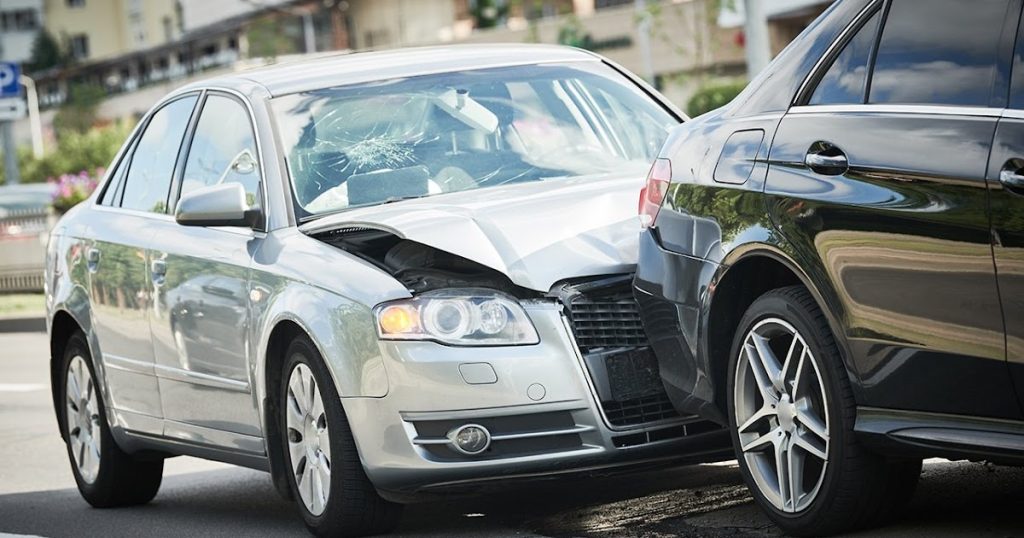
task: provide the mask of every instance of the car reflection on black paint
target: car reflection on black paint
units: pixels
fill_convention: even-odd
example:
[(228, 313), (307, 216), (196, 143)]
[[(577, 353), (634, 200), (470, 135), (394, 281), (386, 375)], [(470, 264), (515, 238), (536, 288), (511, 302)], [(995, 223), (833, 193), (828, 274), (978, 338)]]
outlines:
[(785, 531), (799, 535), (828, 534), (881, 523), (898, 514), (912, 494), (924, 457), (984, 459), (1007, 464), (1024, 463), (1024, 264), (1024, 44), (1017, 37), (1022, 5), (1006, 0), (915, 2), (911, 0), (847, 0), (835, 3), (729, 105), (677, 128), (664, 146), (641, 197), (641, 216), (649, 228), (642, 234), (635, 290), (669, 396), (677, 408), (729, 426), (742, 472), (762, 509)]

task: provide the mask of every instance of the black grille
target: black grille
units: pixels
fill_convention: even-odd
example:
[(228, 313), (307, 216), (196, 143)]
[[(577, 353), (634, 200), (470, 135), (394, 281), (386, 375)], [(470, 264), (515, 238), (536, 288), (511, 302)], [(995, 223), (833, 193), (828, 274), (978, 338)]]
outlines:
[(641, 347), (647, 345), (647, 338), (642, 326), (636, 302), (631, 299), (592, 301), (585, 299), (578, 299), (570, 304), (570, 315), (580, 352), (586, 353), (601, 348)]
[[(568, 316), (579, 348), (597, 385), (602, 407), (611, 426), (628, 427), (673, 419), (679, 417), (664, 390), (658, 370), (658, 365), (641, 322), (638, 305), (627, 288), (620, 287), (615, 291), (596, 292), (572, 295), (567, 302)], [(601, 389), (602, 383), (598, 378), (607, 379), (606, 391)]]
[(662, 390), (661, 394), (648, 397), (621, 401), (607, 401), (601, 403), (608, 421), (618, 426), (636, 425), (672, 419), (679, 416), (666, 395)]

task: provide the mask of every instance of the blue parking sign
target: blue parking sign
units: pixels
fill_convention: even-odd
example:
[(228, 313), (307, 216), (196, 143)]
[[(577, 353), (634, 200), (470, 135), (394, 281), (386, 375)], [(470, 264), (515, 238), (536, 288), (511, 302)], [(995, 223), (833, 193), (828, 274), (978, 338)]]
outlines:
[(19, 65), (15, 63), (4, 62), (0, 64), (0, 98), (18, 97), (21, 95), (19, 79), (20, 77), (20, 70)]

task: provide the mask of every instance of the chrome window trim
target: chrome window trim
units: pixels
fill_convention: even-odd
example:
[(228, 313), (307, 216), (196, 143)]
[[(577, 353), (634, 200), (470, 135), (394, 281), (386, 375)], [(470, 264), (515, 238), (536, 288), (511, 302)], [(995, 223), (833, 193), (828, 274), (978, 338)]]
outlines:
[(1024, 110), (1021, 109), (1007, 108), (1002, 110), (1001, 118), (1014, 119), (1020, 119), (1024, 120)]
[(93, 206), (92, 210), (117, 213), (133, 216), (143, 217), (161, 221), (169, 221), (174, 222), (174, 216), (164, 213), (158, 213), (135, 209), (124, 208), (120, 207), (106, 206), (97, 204)]
[[(841, 49), (849, 43), (851, 35), (861, 28), (866, 20), (875, 14), (876, 9), (884, 8), (884, 0), (874, 0), (866, 5), (840, 33), (819, 58), (801, 84), (791, 102), (791, 108), (807, 106), (797, 104), (810, 98), (809, 92), (813, 90), (809, 87), (815, 80), (815, 88), (820, 79), (819, 74), (823, 76), (822, 69), (830, 67), (837, 57)], [(880, 25), (885, 23), (881, 20)], [(867, 92), (871, 88), (866, 88)]]
[(892, 114), (988, 117), (997, 118), (1003, 116), (1006, 109), (985, 107), (972, 107), (945, 105), (914, 105), (892, 104), (850, 104), (845, 105), (807, 105), (790, 107), (789, 114), (803, 115), (816, 114), (838, 114), (842, 113), (857, 114)]

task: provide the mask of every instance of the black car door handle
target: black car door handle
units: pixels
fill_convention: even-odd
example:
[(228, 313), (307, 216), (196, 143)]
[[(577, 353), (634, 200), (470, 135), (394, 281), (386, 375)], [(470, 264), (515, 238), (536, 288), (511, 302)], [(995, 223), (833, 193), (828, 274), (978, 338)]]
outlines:
[(1000, 174), (999, 179), (1004, 188), (1019, 195), (1024, 195), (1024, 168), (1022, 168), (1024, 161), (1017, 159), (1010, 159), (1004, 166)]
[(849, 168), (849, 162), (845, 153), (838, 147), (826, 142), (816, 142), (811, 147), (805, 157), (804, 163), (811, 170), (816, 173), (824, 175), (840, 175), (845, 173)]

